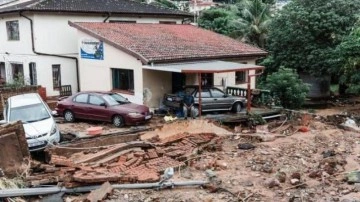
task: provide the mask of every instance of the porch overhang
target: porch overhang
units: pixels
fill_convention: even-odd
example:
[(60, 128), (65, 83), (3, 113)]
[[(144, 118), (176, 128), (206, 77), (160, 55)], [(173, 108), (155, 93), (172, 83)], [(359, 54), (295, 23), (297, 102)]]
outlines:
[(182, 73), (221, 73), (226, 72), (243, 71), (252, 70), (265, 69), (263, 68), (265, 67), (252, 64), (243, 64), (234, 62), (215, 60), (211, 60), (213, 61), (196, 61), (192, 62), (174, 63), (157, 64), (147, 65), (143, 65), (143, 69), (147, 69), (151, 70), (162, 71)]

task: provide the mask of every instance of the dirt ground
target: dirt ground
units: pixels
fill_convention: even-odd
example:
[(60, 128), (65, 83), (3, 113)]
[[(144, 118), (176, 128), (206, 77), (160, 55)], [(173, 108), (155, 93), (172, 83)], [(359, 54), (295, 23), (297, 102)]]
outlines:
[[(246, 128), (238, 130), (239, 126), (218, 128), (219, 124), (215, 124), (202, 120), (178, 120), (173, 123), (165, 123), (161, 117), (152, 120), (148, 125), (159, 127), (155, 130), (147, 133), (142, 138), (147, 139), (157, 135), (161, 138), (184, 132), (193, 133), (204, 131), (219, 133), (223, 138), (222, 151), (210, 151), (200, 154), (185, 168), (176, 171), (172, 181), (209, 180), (206, 174), (206, 170), (212, 170), (216, 177), (210, 179), (212, 186), (217, 188), (201, 187), (191, 187), (160, 190), (151, 189), (131, 190), (115, 190), (106, 201), (132, 201), (163, 202), (178, 201), (189, 202), (204, 201), (208, 202), (235, 201), (285, 201), (319, 201), (330, 202), (334, 201), (349, 202), (360, 201), (360, 184), (348, 184), (345, 177), (350, 171), (360, 170), (360, 133), (348, 131), (341, 129), (335, 124), (323, 123), (327, 116), (345, 115), (352, 116), (360, 116), (360, 104), (347, 103), (325, 109), (311, 111), (315, 116), (305, 122), (309, 131), (305, 132), (294, 130), (290, 133), (279, 130), (274, 133), (260, 135), (279, 136), (274, 141), (262, 142), (255, 138), (242, 137), (241, 133), (250, 132)], [(101, 123), (89, 124), (60, 124), (61, 130), (75, 129), (86, 130), (87, 127), (97, 125)], [(81, 201), (86, 195), (79, 196), (65, 196), (64, 201)], [(247, 150), (239, 149), (238, 144), (250, 143), (254, 148)], [(294, 122), (278, 120), (283, 126)], [(111, 130), (112, 126), (108, 123), (104, 128)]]

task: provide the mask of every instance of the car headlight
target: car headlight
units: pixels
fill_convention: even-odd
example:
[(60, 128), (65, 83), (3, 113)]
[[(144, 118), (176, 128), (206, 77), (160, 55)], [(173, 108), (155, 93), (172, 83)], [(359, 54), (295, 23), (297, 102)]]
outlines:
[(53, 124), (50, 132), (50, 135), (54, 135), (57, 131), (57, 127), (56, 124)]
[(142, 114), (137, 112), (132, 112), (127, 114), (129, 115), (127, 116), (134, 117), (138, 117), (142, 116)]

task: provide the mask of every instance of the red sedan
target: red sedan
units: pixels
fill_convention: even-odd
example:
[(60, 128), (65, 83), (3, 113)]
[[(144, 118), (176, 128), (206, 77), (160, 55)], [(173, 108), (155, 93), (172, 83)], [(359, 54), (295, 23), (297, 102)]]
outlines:
[(58, 115), (63, 116), (66, 122), (73, 122), (77, 119), (82, 119), (112, 122), (116, 127), (120, 127), (124, 125), (134, 125), (146, 122), (152, 118), (152, 114), (150, 113), (149, 108), (143, 105), (140, 105), (129, 102), (128, 100), (119, 94), (110, 92), (81, 92), (74, 95), (58, 101), (56, 109)]

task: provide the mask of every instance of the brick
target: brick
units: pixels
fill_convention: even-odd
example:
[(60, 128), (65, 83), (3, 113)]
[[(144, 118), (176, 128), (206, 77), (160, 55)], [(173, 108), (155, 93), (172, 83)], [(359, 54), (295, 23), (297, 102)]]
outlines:
[(150, 159), (157, 158), (158, 156), (158, 155), (155, 149), (149, 149), (147, 152), (147, 154)]
[(139, 159), (137, 158), (135, 158), (135, 157), (131, 159), (124, 163), (124, 166), (128, 167), (135, 163), (137, 163), (135, 162)]
[(169, 157), (165, 156), (149, 160), (146, 164), (147, 167), (150, 168), (157, 170), (159, 172), (161, 172), (165, 170), (166, 168), (171, 167), (181, 167), (186, 165), (182, 162), (177, 161)]
[(89, 195), (87, 196), (86, 201), (91, 202), (96, 202), (104, 200), (113, 190), (113, 188), (109, 182), (106, 182), (102, 184), (100, 188), (95, 190), (91, 191)]
[(131, 164), (131, 168), (135, 167), (141, 164), (143, 160), (143, 157), (139, 157), (136, 162), (132, 165)]
[(137, 157), (142, 157), (146, 154), (145, 153), (144, 151), (138, 151), (134, 153), (134, 156)]
[(127, 156), (125, 155), (123, 155), (118, 158), (118, 163), (121, 164), (125, 163), (127, 159)]
[(101, 173), (95, 172), (91, 172), (77, 171), (73, 176), (73, 178), (75, 182), (94, 183), (99, 183), (108, 181), (112, 182), (113, 181), (118, 181), (121, 179), (121, 175), (119, 174), (111, 173), (107, 172)]

